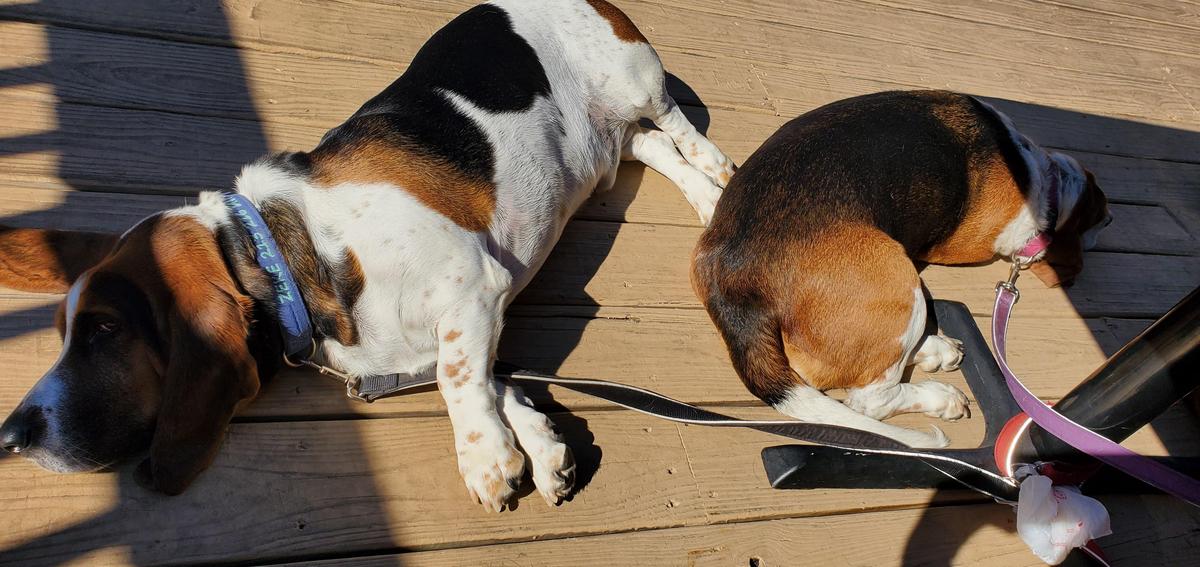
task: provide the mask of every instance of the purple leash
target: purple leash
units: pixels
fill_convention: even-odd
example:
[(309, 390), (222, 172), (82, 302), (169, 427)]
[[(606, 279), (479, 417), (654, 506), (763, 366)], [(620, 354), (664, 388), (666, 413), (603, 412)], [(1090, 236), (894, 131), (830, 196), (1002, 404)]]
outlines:
[(1009, 368), (1006, 359), (1007, 328), (1012, 309), (1020, 296), (1015, 284), (1022, 264), (1015, 260), (1009, 280), (998, 283), (992, 325), (993, 342), (999, 367), (1018, 406), (1041, 428), (1078, 450), (1143, 482), (1196, 506), (1200, 506), (1200, 481), (1153, 460), (1138, 454), (1074, 422), (1048, 406), (1027, 389)]

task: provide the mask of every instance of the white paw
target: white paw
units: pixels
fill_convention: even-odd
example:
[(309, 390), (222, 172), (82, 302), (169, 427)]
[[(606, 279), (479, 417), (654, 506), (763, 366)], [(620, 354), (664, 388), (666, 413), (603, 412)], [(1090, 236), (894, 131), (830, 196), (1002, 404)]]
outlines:
[(924, 372), (951, 371), (958, 369), (964, 357), (962, 342), (956, 339), (939, 335), (932, 335), (927, 337), (915, 357), (914, 363)]
[(509, 422), (513, 427), (523, 451), (528, 455), (532, 470), (531, 475), (539, 493), (550, 506), (557, 506), (569, 495), (573, 487), (575, 478), (575, 462), (570, 448), (563, 443), (552, 422), (543, 414), (528, 407), (509, 406), (505, 404), (504, 410)]
[(695, 140), (687, 143), (680, 149), (686, 157), (687, 161), (706, 175), (720, 188), (724, 188), (728, 183), (734, 172), (734, 163), (716, 147), (711, 141), (699, 135)]
[(695, 210), (703, 225), (708, 227), (713, 216), (715, 207), (721, 196), (722, 190), (702, 175), (697, 174), (686, 181), (686, 187), (682, 187), (685, 197)]
[(569, 447), (562, 443), (556, 441), (546, 450), (536, 455), (531, 451), (530, 458), (533, 465), (532, 476), (538, 491), (549, 506), (557, 506), (570, 494), (574, 484), (576, 467), (573, 455)]
[(969, 416), (969, 402), (967, 396), (956, 387), (936, 381), (926, 381), (919, 384), (923, 391), (922, 399), (932, 401), (925, 407), (934, 408), (923, 413), (928, 416), (950, 421), (957, 420)]
[(514, 446), (512, 434), (507, 428), (502, 426), (486, 431), (475, 430), (463, 432), (462, 438), (456, 439), (459, 469), (470, 495), (487, 510), (493, 512), (501, 512), (518, 487), (525, 467), (525, 456)]

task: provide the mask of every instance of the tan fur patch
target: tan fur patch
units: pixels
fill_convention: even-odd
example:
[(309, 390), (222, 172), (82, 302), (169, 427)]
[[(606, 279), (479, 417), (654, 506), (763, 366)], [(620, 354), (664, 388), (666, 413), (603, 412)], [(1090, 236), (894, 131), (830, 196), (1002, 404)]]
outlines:
[(476, 431), (472, 431), (474, 432), (469, 433), (466, 439), (467, 443), (476, 443), (483, 437), (482, 433)]
[(443, 337), (446, 342), (453, 342), (459, 338), (462, 333), (457, 330), (452, 330)]
[(994, 247), (997, 238), (1008, 224), (1019, 214), (1024, 203), (1024, 196), (1002, 156), (995, 153), (983, 158), (969, 161), (971, 184), (974, 189), (970, 195), (966, 213), (961, 222), (947, 238), (932, 248), (919, 259), (930, 263), (951, 265), (984, 262), (995, 256)]
[(462, 373), (461, 377), (454, 381), (451, 385), (455, 388), (461, 388), (471, 381), (472, 377), (472, 372), (468, 371)]
[(116, 235), (83, 232), (12, 228), (0, 226), (0, 286), (26, 291), (42, 293), (62, 293), (67, 291), (74, 279), (105, 257), (117, 240)]
[(919, 284), (916, 271), (901, 245), (876, 228), (867, 225), (843, 224), (832, 227), (813, 240), (799, 244), (787, 257), (806, 259), (788, 272), (787, 268), (777, 270), (780, 311), (784, 313), (782, 329), (784, 349), (791, 367), (809, 384), (818, 389), (863, 387), (877, 380), (904, 355), (899, 340), (908, 326), (913, 302), (913, 291)]
[(650, 43), (627, 15), (615, 6), (605, 0), (586, 0), (600, 16), (609, 21), (617, 38), (628, 43)]
[(496, 495), (501, 494), (503, 490), (507, 485), (507, 481), (503, 478), (497, 475), (492, 475), (490, 473), (484, 476), (487, 481), (485, 490), (489, 500), (494, 500)]
[(480, 179), (463, 173), (446, 161), (416, 148), (400, 146), (377, 140), (368, 139), (339, 150), (326, 150), (320, 147), (311, 154), (314, 182), (327, 186), (333, 186), (345, 183), (390, 183), (402, 188), (426, 205), (444, 215), (456, 224), (468, 230), (479, 232), (489, 228), (495, 207), (495, 187), (491, 180)]

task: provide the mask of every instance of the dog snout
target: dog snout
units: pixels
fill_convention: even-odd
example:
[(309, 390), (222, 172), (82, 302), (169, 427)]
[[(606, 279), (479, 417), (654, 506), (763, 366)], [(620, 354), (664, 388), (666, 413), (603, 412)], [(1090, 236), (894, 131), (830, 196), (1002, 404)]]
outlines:
[(17, 408), (0, 426), (0, 445), (5, 451), (16, 454), (30, 449), (35, 443), (36, 435), (44, 421), (40, 408)]

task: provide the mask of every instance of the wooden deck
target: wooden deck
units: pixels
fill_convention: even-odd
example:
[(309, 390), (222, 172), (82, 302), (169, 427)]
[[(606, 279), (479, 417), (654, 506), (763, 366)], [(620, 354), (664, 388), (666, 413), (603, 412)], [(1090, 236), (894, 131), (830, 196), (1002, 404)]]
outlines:
[[(128, 472), (67, 476), (49, 474), (18, 458), (0, 458), (0, 563), (118, 564), (304, 562), (370, 565), (1041, 565), (1016, 536), (1010, 510), (964, 492), (840, 490), (774, 491), (767, 486), (757, 452), (781, 440), (754, 432), (675, 426), (557, 389), (537, 397), (564, 431), (580, 463), (580, 489), (571, 502), (552, 510), (526, 490), (512, 512), (489, 514), (470, 501), (457, 475), (451, 432), (436, 392), (356, 406), (318, 376), (296, 373), (281, 375), (232, 427), (217, 463), (184, 495), (170, 499), (144, 492)], [(783, 121), (826, 102), (888, 88), (951, 88), (989, 97), (1038, 141), (1073, 154), (1097, 174), (1117, 216), (1077, 285), (1067, 293), (1026, 281), (1013, 332), (1014, 366), (1044, 398), (1056, 399), (1200, 281), (1200, 9), (1195, 1), (1033, 0), (957, 3), (928, 0), (614, 0), (643, 29), (674, 76), (671, 91), (708, 135), (739, 163)], [(184, 203), (200, 189), (227, 188), (240, 165), (270, 150), (306, 149), (398, 74), (429, 35), (472, 1), (314, 0), (0, 0), (0, 224), (122, 230), (148, 213)], [(743, 416), (771, 415), (739, 385), (718, 338), (687, 285), (687, 258), (701, 228), (677, 191), (658, 174), (633, 164), (623, 165), (617, 188), (592, 200), (571, 225), (539, 277), (511, 309), (501, 357), (539, 370), (624, 381)], [(1101, 542), (1118, 565), (1200, 565), (1200, 512), (1163, 497), (1107, 497), (1116, 534)], [(6, 414), (58, 355), (52, 298), (0, 290), (0, 414)], [(1007, 269), (996, 266), (926, 270), (925, 279), (935, 296), (967, 302), (981, 324), (987, 324), (992, 285)], [(1177, 408), (1126, 444), (1151, 454), (1200, 455), (1195, 417)], [(984, 429), (979, 417), (944, 427), (957, 446), (974, 446)]]

